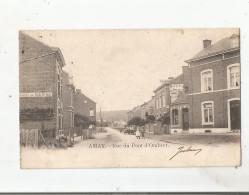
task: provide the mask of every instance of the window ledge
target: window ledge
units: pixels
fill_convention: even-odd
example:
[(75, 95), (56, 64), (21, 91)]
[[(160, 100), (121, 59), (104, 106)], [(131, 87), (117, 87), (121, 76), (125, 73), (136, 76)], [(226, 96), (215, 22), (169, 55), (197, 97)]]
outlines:
[(238, 89), (240, 89), (240, 87), (228, 87), (229, 90)]
[(210, 93), (214, 92), (214, 90), (211, 90), (207, 91), (201, 91), (201, 93)]
[(181, 126), (179, 125), (171, 125), (172, 128), (179, 127)]
[(215, 125), (215, 123), (202, 123), (203, 127), (205, 125)]

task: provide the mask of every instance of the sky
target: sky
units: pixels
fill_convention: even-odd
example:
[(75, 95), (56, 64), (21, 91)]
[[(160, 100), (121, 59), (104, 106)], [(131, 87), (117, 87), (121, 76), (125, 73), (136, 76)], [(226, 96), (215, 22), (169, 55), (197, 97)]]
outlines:
[(239, 34), (238, 29), (160, 29), (148, 30), (144, 29), (124, 30), (50, 30), (22, 31), (47, 45), (60, 48), (64, 57), (66, 64), (64, 70), (71, 74), (76, 88), (81, 89), (83, 93), (97, 103), (97, 111), (101, 108), (102, 111), (120, 110), (128, 110), (149, 100), (154, 95), (153, 91), (160, 85), (160, 80), (164, 80), (170, 77), (175, 77), (182, 73), (182, 67), (187, 65), (184, 61), (191, 58), (203, 48), (203, 40), (206, 39), (212, 40), (212, 44), (233, 34)]

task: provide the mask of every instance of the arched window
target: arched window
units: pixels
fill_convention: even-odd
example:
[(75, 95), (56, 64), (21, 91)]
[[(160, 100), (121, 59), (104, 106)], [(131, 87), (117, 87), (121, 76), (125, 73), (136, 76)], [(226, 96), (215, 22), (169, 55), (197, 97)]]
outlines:
[(202, 124), (214, 124), (214, 108), (213, 101), (205, 101), (207, 102), (203, 102), (202, 105)]
[(232, 64), (227, 67), (227, 79), (228, 89), (239, 88), (240, 86), (240, 65), (238, 64)]
[(206, 70), (205, 70), (201, 72), (201, 91), (204, 92), (212, 91), (213, 89), (213, 71), (210, 69)]

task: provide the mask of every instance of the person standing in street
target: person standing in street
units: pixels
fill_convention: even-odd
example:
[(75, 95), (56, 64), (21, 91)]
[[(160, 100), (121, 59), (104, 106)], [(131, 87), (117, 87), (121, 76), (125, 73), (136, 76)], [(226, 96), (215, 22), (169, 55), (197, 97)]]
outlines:
[(145, 133), (145, 129), (143, 125), (141, 131), (142, 140), (143, 139), (145, 139), (145, 135), (144, 137)]
[(139, 139), (140, 139), (140, 132), (138, 127), (137, 126), (136, 134), (136, 138)]

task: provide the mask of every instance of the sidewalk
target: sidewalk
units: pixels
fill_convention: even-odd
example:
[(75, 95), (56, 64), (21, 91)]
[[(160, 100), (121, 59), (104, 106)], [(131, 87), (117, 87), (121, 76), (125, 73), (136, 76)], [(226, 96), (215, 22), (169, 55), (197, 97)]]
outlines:
[(164, 134), (160, 135), (146, 132), (145, 135), (145, 137), (150, 139), (167, 142), (167, 143), (183, 145), (194, 145), (199, 144), (211, 146), (209, 145), (220, 145), (229, 144), (240, 143), (240, 134), (231, 133), (221, 134)]

